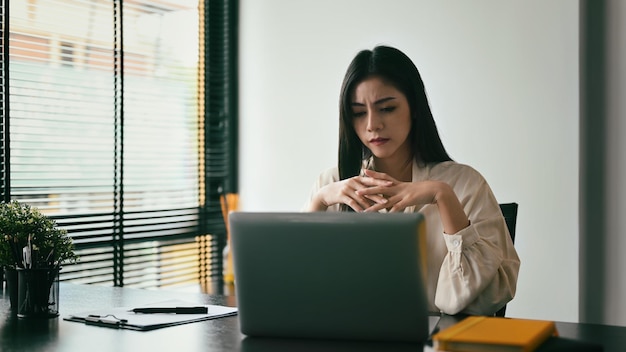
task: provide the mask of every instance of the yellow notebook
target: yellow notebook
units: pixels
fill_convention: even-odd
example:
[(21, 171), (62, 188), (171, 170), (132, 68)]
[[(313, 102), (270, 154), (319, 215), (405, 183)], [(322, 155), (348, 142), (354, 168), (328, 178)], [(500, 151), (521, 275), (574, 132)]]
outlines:
[(438, 350), (451, 351), (462, 351), (471, 352), (476, 351), (511, 352), (515, 351), (526, 352), (533, 351), (550, 337), (558, 335), (554, 322), (550, 321), (522, 319), (479, 316), (471, 316), (433, 335), (434, 348)]

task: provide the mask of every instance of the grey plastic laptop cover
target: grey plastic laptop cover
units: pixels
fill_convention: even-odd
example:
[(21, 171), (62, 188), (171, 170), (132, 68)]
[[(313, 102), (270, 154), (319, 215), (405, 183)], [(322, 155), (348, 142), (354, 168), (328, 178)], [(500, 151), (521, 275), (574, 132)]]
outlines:
[(416, 213), (344, 213), (328, 212), (306, 213), (268, 213), (234, 212), (229, 215), (229, 221), (233, 254), (235, 285), (241, 332), (249, 336), (386, 341), (426, 342), (429, 331), (425, 283), (424, 224), (423, 215)]

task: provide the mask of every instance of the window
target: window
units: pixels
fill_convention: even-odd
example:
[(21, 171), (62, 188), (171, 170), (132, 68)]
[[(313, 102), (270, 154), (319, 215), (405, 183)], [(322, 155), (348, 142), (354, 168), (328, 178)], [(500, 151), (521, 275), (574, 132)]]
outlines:
[(4, 0), (2, 10), (2, 194), (4, 200), (16, 199), (37, 207), (67, 229), (74, 239), (80, 259), (78, 264), (64, 266), (60, 278), (65, 281), (139, 287), (189, 286), (221, 278), (221, 249), (224, 245), (225, 231), (219, 200), (220, 194), (236, 192), (236, 152), (236, 38), (236, 1), (160, 0), (44, 0), (12, 1)]
[(61, 43), (60, 54), (61, 63), (66, 66), (73, 67), (74, 57), (73, 43)]

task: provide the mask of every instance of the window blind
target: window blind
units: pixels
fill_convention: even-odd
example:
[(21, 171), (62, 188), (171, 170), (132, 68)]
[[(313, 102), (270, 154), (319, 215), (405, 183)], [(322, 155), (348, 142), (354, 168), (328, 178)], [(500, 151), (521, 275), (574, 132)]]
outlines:
[(64, 278), (82, 279), (86, 282), (113, 282), (114, 278), (112, 230), (114, 226), (115, 118), (115, 99), (113, 67), (114, 59), (114, 38), (111, 24), (112, 8), (105, 3), (53, 1), (36, 2), (9, 2), (9, 48), (10, 128), (10, 197), (37, 207), (43, 212), (58, 219), (59, 224), (68, 230), (75, 240), (81, 260), (81, 265), (65, 267), (63, 271)]
[[(227, 11), (234, 1), (160, 0), (116, 1), (106, 0), (39, 0), (3, 3), (3, 150), (4, 199), (17, 199), (37, 207), (67, 229), (75, 241), (80, 259), (77, 265), (65, 265), (60, 279), (75, 282), (140, 287), (184, 286), (221, 278), (221, 249), (224, 245), (225, 229), (219, 206), (219, 195), (236, 177), (232, 162), (225, 161), (233, 152), (233, 131), (216, 126), (232, 126), (237, 115), (220, 108), (211, 113), (204, 106), (211, 96), (207, 91), (222, 91), (221, 101), (236, 102), (236, 92), (222, 88), (233, 84), (223, 81), (237, 76), (230, 73), (214, 80), (204, 78), (212, 55), (206, 20), (214, 7)], [(234, 32), (232, 27), (210, 41), (223, 44), (214, 55), (224, 57), (224, 43), (232, 45), (225, 36)], [(232, 54), (223, 60), (237, 60)], [(227, 17), (214, 24), (222, 26)]]
[[(212, 229), (219, 234), (212, 243), (211, 257), (221, 256), (226, 242), (226, 231), (223, 221), (218, 220), (222, 212), (220, 204), (212, 201), (221, 197), (227, 199), (226, 195), (236, 195), (238, 191), (237, 147), (238, 143), (237, 125), (238, 107), (238, 71), (237, 67), (238, 59), (238, 1), (226, 0), (213, 1), (206, 0), (204, 30), (200, 32), (204, 35), (203, 61), (205, 69), (203, 87), (205, 115), (203, 128), (204, 154), (202, 161), (202, 175), (205, 199), (202, 203), (202, 220), (208, 222), (200, 226)], [(213, 265), (211, 277), (222, 276), (223, 266)]]

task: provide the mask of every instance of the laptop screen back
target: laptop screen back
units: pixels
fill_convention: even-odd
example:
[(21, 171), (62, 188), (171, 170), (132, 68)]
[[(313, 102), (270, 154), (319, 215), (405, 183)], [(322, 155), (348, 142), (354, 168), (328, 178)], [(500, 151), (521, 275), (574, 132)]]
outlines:
[(333, 339), (424, 342), (428, 336), (428, 314), (424, 274), (425, 257), (422, 253), (425, 239), (423, 215), (416, 213), (344, 213), (328, 212), (306, 213), (258, 213), (236, 212), (229, 215), (236, 292), (241, 332), (249, 336), (313, 338)]

